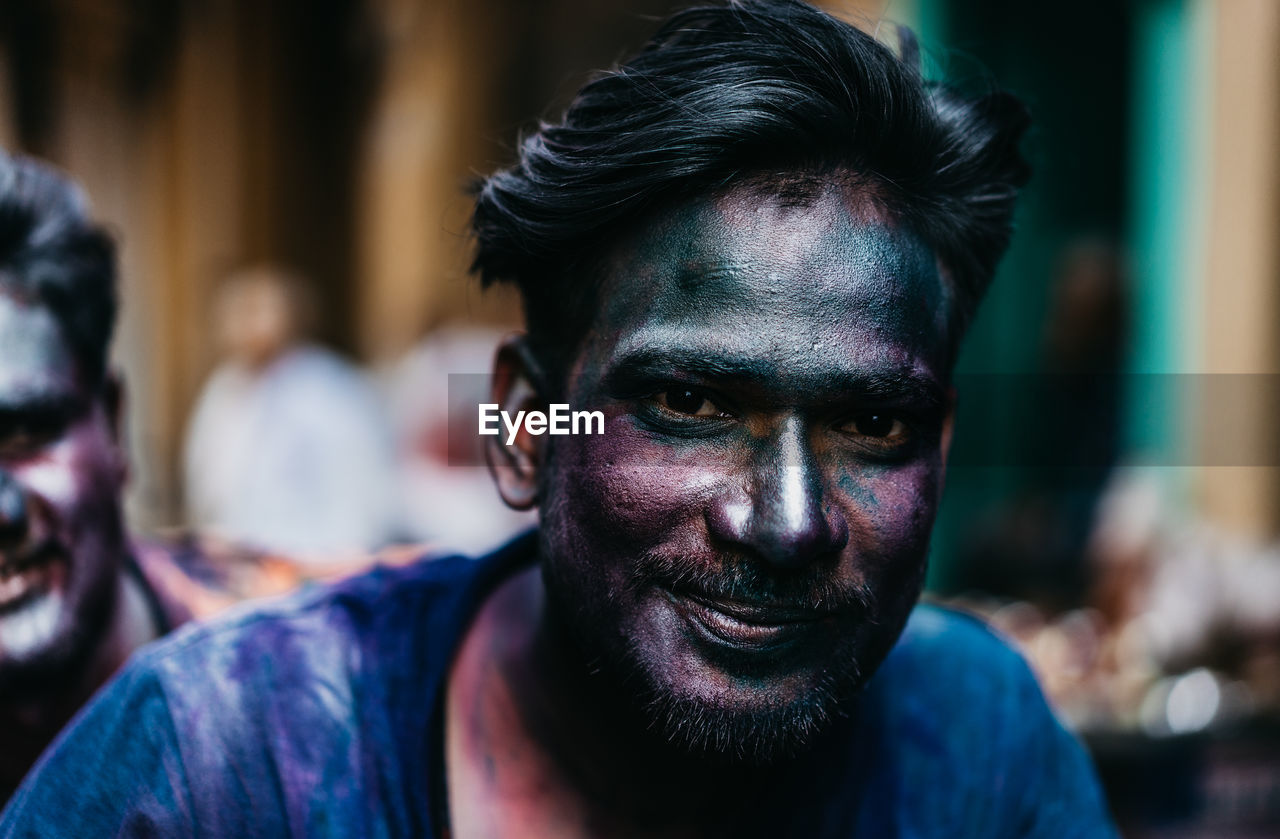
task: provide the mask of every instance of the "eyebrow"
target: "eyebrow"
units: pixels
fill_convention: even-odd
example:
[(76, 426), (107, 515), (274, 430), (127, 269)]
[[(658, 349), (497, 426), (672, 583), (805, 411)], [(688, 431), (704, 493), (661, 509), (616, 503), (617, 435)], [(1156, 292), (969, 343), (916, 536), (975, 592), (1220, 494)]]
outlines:
[[(605, 389), (616, 396), (637, 396), (641, 390), (659, 380), (690, 376), (710, 382), (742, 383), (765, 389), (777, 386), (779, 376), (774, 365), (747, 358), (713, 355), (681, 348), (641, 347), (622, 353), (611, 366), (603, 381)], [(893, 368), (844, 370), (820, 374), (822, 382), (810, 389), (811, 394), (827, 393), (842, 400), (857, 399), (869, 401), (909, 403), (928, 410), (942, 409), (946, 401), (946, 389), (934, 378), (908, 369)]]

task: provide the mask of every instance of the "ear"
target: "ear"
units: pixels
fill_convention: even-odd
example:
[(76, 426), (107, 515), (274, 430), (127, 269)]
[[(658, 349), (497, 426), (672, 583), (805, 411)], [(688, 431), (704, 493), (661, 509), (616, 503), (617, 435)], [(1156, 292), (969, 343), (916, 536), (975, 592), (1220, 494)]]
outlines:
[(127, 395), (123, 379), (118, 370), (109, 370), (102, 386), (102, 405), (112, 446), (117, 462), (117, 467), (121, 484), (127, 481), (129, 468), (126, 446), (125, 419), (126, 401)]
[(104, 411), (112, 439), (118, 445), (122, 444), (123, 436), (125, 390), (122, 378), (118, 370), (108, 370), (102, 386), (102, 397)]
[[(539, 469), (545, 457), (545, 435), (535, 436), (521, 422), (512, 440), (506, 420), (502, 420), (499, 434), (485, 437), (485, 457), (501, 497), (508, 506), (517, 510), (530, 509), (537, 505)], [(503, 340), (495, 357), (490, 399), (513, 423), (520, 412), (547, 409), (543, 373), (528, 347), (525, 335), (516, 335)]]

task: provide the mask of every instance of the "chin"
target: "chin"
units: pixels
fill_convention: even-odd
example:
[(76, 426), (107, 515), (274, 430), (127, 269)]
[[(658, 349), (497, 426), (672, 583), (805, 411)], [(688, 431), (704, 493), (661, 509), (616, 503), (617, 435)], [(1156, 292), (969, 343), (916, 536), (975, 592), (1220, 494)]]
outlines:
[(0, 661), (6, 666), (21, 666), (25, 663), (44, 657), (45, 652), (58, 646), (57, 641), (64, 624), (65, 602), (59, 591), (41, 593), (28, 598), (0, 618)]
[(69, 671), (79, 664), (73, 632), (69, 626), (65, 601), (60, 592), (51, 592), (29, 598), (0, 617), (0, 697), (14, 698), (36, 694), (65, 681)]
[(722, 649), (684, 632), (650, 636), (641, 625), (629, 641), (622, 668), (646, 729), (659, 733), (670, 746), (699, 760), (766, 765), (805, 753), (848, 709), (865, 680), (858, 633), (814, 649), (803, 647), (766, 651)]
[(843, 719), (850, 717), (859, 694), (897, 642), (916, 597), (916, 588), (905, 585), (884, 610), (876, 609), (828, 625), (788, 642), (764, 648), (725, 643), (688, 622), (675, 621), (656, 608), (630, 627), (625, 658), (630, 683), (636, 688), (646, 724), (679, 750), (708, 761), (770, 765), (807, 752)]
[(768, 765), (806, 752), (842, 713), (849, 696), (834, 686), (820, 681), (799, 692), (792, 688), (779, 688), (776, 692), (763, 685), (743, 690), (730, 690), (714, 697), (696, 693), (684, 693), (665, 687), (653, 686), (643, 693), (643, 712), (652, 730), (659, 732), (671, 746), (695, 758), (708, 761)]

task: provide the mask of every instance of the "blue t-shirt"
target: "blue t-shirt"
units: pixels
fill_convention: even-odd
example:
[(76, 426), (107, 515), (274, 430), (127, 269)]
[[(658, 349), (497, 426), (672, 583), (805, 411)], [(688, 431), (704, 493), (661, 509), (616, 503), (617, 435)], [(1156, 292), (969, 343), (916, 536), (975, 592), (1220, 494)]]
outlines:
[[(142, 651), (55, 742), (14, 796), (0, 821), (2, 837), (190, 836), (195, 837), (436, 837), (444, 810), (443, 709), (448, 666), (477, 607), (500, 580), (533, 560), (534, 542), (529, 534), (481, 561), (454, 556), (367, 574), (203, 625), (194, 625)], [(1091, 764), (1080, 746), (1053, 718), (1024, 662), (976, 620), (932, 607), (917, 607), (900, 641), (868, 685), (855, 711), (857, 763), (865, 769), (855, 789), (835, 790), (825, 811), (807, 814), (805, 835), (998, 839), (1002, 837), (1113, 837)]]

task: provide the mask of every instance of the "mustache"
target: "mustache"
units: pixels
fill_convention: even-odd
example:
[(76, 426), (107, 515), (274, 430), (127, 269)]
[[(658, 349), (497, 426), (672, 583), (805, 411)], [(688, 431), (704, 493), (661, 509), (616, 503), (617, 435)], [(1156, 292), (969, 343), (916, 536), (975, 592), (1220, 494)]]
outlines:
[(812, 612), (859, 612), (865, 615), (875, 614), (876, 596), (867, 584), (846, 582), (835, 578), (830, 567), (818, 562), (801, 570), (780, 572), (749, 556), (719, 555), (708, 558), (678, 557), (647, 553), (640, 556), (634, 563), (631, 584), (637, 588), (654, 584), (677, 593), (685, 593), (714, 600), (724, 600), (771, 608)]

